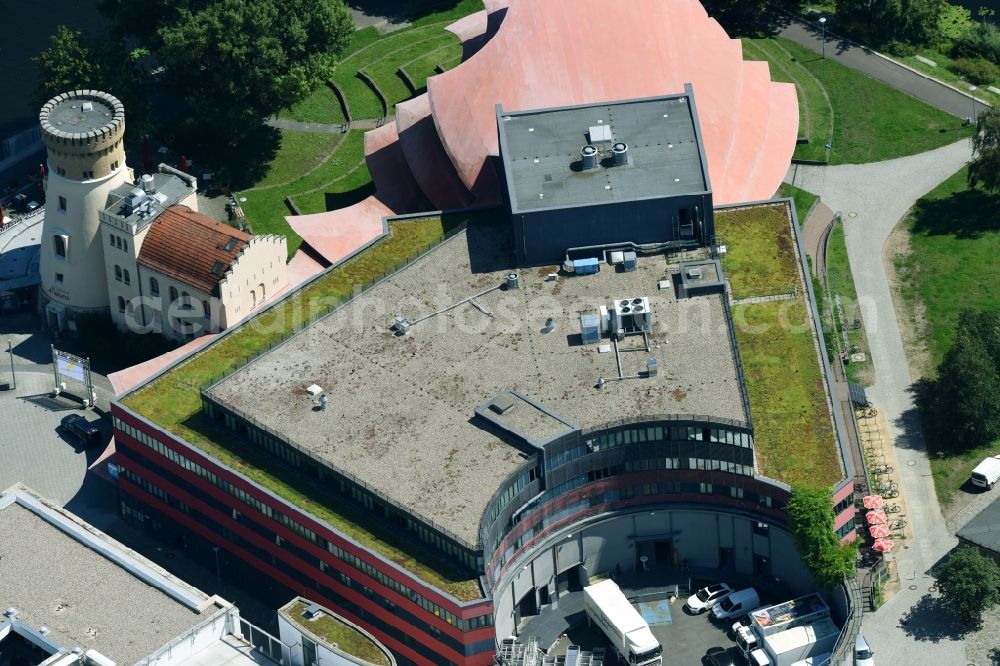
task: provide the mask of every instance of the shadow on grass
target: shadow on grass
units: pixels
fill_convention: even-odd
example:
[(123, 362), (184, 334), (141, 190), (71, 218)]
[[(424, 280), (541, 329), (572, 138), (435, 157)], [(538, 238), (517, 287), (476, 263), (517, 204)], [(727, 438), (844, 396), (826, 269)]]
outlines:
[(1000, 217), (995, 214), (1000, 208), (1000, 195), (990, 194), (980, 190), (962, 190), (942, 199), (920, 199), (913, 208), (914, 223), (913, 228), (914, 233), (930, 235), (949, 235), (965, 239), (976, 239), (986, 233), (1000, 231)]
[(179, 124), (173, 131), (177, 141), (173, 144), (176, 151), (215, 171), (215, 182), (221, 185), (227, 185), (233, 190), (244, 189), (260, 181), (266, 174), (280, 147), (281, 139), (280, 130), (261, 123), (237, 137), (226, 136), (193, 122)]
[(429, 15), (454, 9), (461, 4), (461, 0), (410, 0), (406, 2), (399, 2), (399, 0), (347, 0), (346, 4), (350, 9), (358, 11), (370, 17), (381, 17), (391, 24), (396, 24), (415, 21)]
[(370, 196), (375, 194), (376, 189), (373, 182), (369, 181), (364, 185), (358, 188), (344, 192), (326, 192), (324, 196), (325, 202), (325, 210), (328, 211), (338, 210), (359, 203)]

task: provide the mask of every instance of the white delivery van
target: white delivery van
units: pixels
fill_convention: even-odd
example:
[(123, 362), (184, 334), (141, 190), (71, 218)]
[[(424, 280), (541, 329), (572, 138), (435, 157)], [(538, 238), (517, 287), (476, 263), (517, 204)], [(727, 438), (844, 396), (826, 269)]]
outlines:
[(971, 474), (970, 479), (973, 485), (990, 490), (1000, 478), (1000, 456), (992, 456), (984, 460), (975, 467)]
[(756, 608), (760, 605), (760, 600), (757, 591), (753, 588), (746, 588), (732, 593), (712, 607), (712, 616), (717, 620), (723, 620), (735, 618)]

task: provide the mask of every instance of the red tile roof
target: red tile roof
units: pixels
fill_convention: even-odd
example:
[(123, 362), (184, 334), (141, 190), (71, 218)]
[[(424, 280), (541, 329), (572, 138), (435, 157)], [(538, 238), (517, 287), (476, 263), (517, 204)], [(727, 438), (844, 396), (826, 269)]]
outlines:
[[(138, 259), (139, 264), (178, 280), (204, 292), (212, 293), (225, 273), (250, 239), (250, 235), (191, 210), (187, 207), (176, 205), (168, 208), (155, 219), (143, 242)], [(216, 269), (217, 262), (221, 265)]]

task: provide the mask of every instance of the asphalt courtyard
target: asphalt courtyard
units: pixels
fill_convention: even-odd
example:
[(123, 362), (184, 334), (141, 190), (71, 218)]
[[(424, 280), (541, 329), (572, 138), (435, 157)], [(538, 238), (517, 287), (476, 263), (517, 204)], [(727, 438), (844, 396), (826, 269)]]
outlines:
[[(738, 665), (745, 662), (727, 630), (735, 620), (717, 623), (709, 618), (710, 613), (695, 615), (689, 614), (683, 607), (685, 600), (678, 598), (670, 606), (671, 623), (652, 625), (651, 631), (663, 649), (662, 657), (665, 665), (687, 665), (700, 664), (709, 647), (721, 647), (729, 650)], [(566, 646), (575, 645), (584, 650), (592, 651), (596, 647), (605, 647), (606, 653), (605, 664), (616, 664), (615, 651), (601, 630), (595, 625), (588, 626), (585, 620), (574, 625), (553, 647), (548, 654), (557, 655), (565, 654)]]

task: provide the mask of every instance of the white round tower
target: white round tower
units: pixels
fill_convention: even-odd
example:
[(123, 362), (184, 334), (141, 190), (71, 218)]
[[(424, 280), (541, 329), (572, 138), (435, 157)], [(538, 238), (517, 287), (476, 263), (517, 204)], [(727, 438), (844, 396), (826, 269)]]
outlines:
[(59, 95), (45, 104), (40, 111), (41, 135), (47, 150), (48, 173), (40, 261), (42, 292), (47, 305), (49, 323), (62, 328), (67, 315), (107, 311), (109, 304), (99, 213), (106, 206), (109, 192), (129, 179), (123, 144), (125, 123), (123, 104), (110, 94), (92, 90), (78, 90)]

